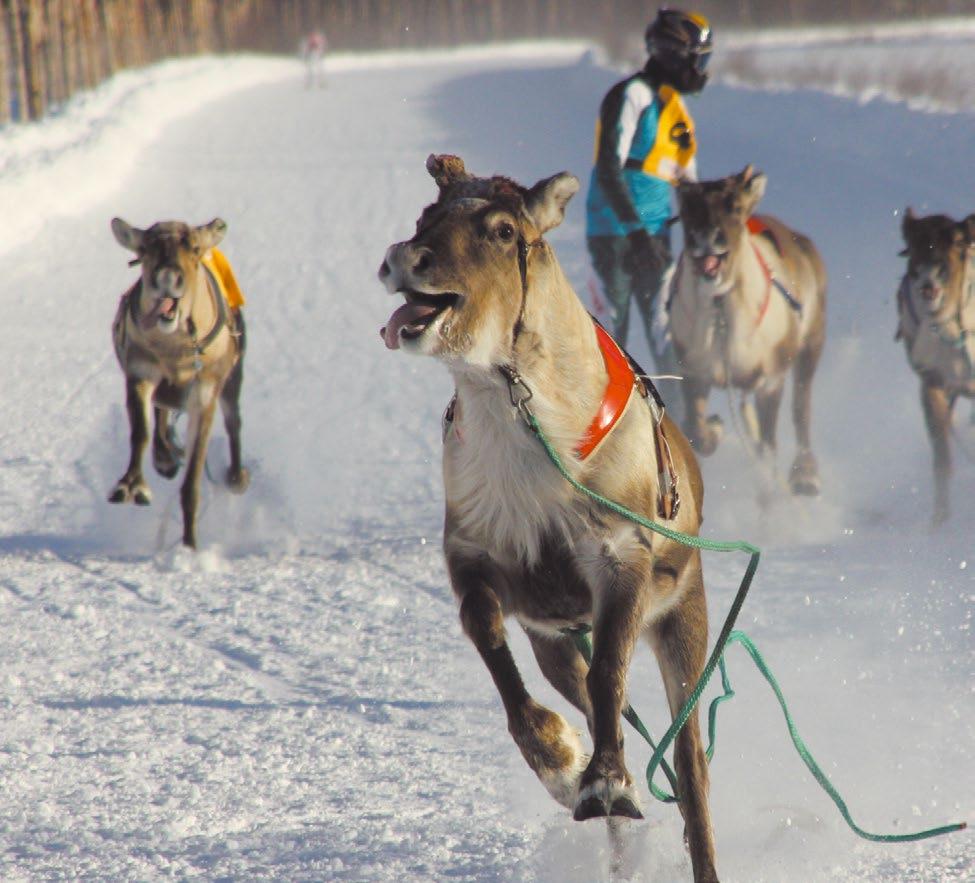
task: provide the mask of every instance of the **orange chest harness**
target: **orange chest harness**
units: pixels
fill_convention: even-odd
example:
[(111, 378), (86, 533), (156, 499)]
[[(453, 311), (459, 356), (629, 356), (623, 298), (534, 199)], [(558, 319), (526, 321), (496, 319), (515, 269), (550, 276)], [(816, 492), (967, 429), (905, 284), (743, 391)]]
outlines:
[[(573, 451), (582, 462), (596, 452), (625, 414), (636, 388), (651, 407), (654, 445), (658, 470), (658, 516), (667, 519), (675, 518), (679, 508), (678, 477), (674, 470), (672, 454), (663, 427), (664, 409), (663, 402), (650, 379), (593, 316), (597, 341), (603, 360), (608, 379), (602, 400), (592, 420)], [(497, 368), (506, 381), (512, 405), (516, 407), (528, 426), (532, 426), (529, 405), (533, 392), (513, 366), (502, 365)], [(517, 257), (522, 289), (521, 306), (512, 332), (512, 349), (523, 328), (528, 291), (528, 258), (532, 248), (545, 247), (541, 238), (529, 243), (522, 236), (518, 243)], [(442, 429), (444, 442), (452, 429), (458, 441), (464, 442), (459, 423), (459, 404), (456, 391), (443, 414)]]
[[(635, 371), (630, 358), (600, 324), (594, 319), (596, 336), (608, 378), (602, 399), (592, 420), (573, 451), (580, 461), (584, 461), (597, 451), (615, 428), (626, 411), (636, 389), (647, 401), (652, 413), (653, 439), (658, 470), (658, 495), (657, 510), (659, 517), (670, 520), (676, 516), (679, 508), (678, 476), (675, 470), (671, 450), (663, 426), (664, 406), (650, 379), (637, 365)], [(508, 386), (510, 400), (531, 426), (531, 421), (527, 419), (527, 409), (533, 393), (516, 369), (508, 365), (498, 367)], [(465, 441), (459, 424), (460, 409), (456, 391), (443, 414), (443, 436), (445, 441), (451, 429), (459, 442)]]

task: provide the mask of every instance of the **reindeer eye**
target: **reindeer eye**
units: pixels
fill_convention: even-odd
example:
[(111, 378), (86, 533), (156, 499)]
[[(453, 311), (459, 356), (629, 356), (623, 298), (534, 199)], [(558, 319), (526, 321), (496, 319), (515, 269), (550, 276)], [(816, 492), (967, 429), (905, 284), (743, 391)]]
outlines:
[(515, 235), (515, 228), (510, 222), (504, 221), (499, 224), (496, 231), (499, 238), (504, 242), (509, 242), (513, 240)]

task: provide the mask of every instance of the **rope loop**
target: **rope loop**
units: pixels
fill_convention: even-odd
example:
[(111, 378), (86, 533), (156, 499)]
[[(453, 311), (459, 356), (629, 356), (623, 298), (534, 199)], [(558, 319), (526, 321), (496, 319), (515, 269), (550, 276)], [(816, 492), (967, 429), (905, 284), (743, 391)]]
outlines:
[[(853, 821), (845, 802), (812, 756), (798, 732), (778, 683), (758, 649), (747, 635), (734, 626), (757, 570), (761, 554), (758, 548), (744, 541), (724, 542), (709, 540), (672, 529), (644, 517), (586, 487), (572, 477), (524, 401), (517, 406), (558, 471), (579, 492), (608, 509), (631, 521), (688, 547), (719, 552), (741, 551), (749, 555), (749, 562), (710, 656), (692, 692), (659, 743), (655, 744), (647, 729), (629, 703), (623, 713), (624, 717), (650, 745), (652, 754), (646, 773), (648, 787), (655, 798), (666, 803), (676, 802), (679, 791), (676, 775), (664, 759), (664, 754), (693, 712), (715, 669), (720, 666), (723, 693), (710, 704), (708, 718), (709, 743), (706, 753), (709, 763), (713, 756), (716, 736), (716, 715), (718, 705), (735, 695), (727, 675), (723, 653), (732, 642), (741, 644), (771, 687), (783, 712), (792, 742), (809, 771), (835, 804), (851, 830), (861, 838), (876, 842), (911, 842), (966, 829), (967, 821), (904, 834), (874, 834), (862, 829)], [(573, 639), (587, 663), (591, 662), (592, 652), (588, 625), (562, 630)], [(673, 790), (670, 795), (657, 787), (653, 780), (658, 767), (662, 767)]]

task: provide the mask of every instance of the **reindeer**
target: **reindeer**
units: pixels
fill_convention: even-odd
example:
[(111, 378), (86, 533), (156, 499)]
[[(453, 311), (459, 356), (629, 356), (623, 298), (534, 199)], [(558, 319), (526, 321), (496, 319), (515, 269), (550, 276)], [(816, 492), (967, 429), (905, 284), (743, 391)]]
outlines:
[(897, 294), (899, 324), (895, 339), (903, 339), (909, 363), (921, 379), (921, 401), (933, 452), (935, 486), (933, 519), (937, 526), (949, 516), (949, 482), (951, 470), (949, 439), (954, 404), (959, 396), (975, 397), (975, 213), (958, 222), (943, 214), (917, 218), (909, 206), (903, 215), (902, 232), (906, 247), (900, 254), (909, 260)]
[[(382, 331), (387, 348), (438, 357), (452, 374), (456, 392), (445, 416), (443, 466), (446, 503), (443, 549), (462, 627), (482, 658), (498, 690), (513, 740), (544, 787), (580, 821), (596, 817), (642, 818), (638, 793), (624, 760), (620, 715), (625, 705), (627, 673), (637, 640), (645, 639), (657, 657), (672, 715), (680, 710), (705, 666), (707, 618), (700, 553), (590, 504), (560, 476), (522, 417), (528, 407), (572, 474), (590, 488), (650, 518), (667, 517), (678, 531), (698, 532), (704, 491), (693, 452), (669, 417), (648, 407), (625, 356), (580, 304), (543, 235), (562, 221), (566, 204), (580, 186), (576, 177), (562, 172), (526, 188), (505, 177), (470, 176), (459, 157), (430, 156), (426, 166), (437, 182), (440, 197), (423, 211), (412, 239), (389, 246), (378, 274), (388, 291), (405, 299)], [(696, 711), (676, 738), (675, 755), (682, 809), (695, 881), (716, 880), (706, 764)], [(526, 690), (507, 641), (504, 619), (513, 615), (527, 635), (540, 669), (561, 695), (585, 715), (593, 744), (591, 757), (563, 716), (539, 704)], [(589, 668), (563, 630), (583, 625), (592, 627), (594, 654)]]
[(230, 464), (225, 478), (231, 490), (243, 493), (250, 480), (241, 460), (239, 399), (243, 377), (245, 330), (241, 311), (228, 305), (221, 275), (232, 280), (228, 264), (214, 249), (226, 232), (226, 223), (219, 218), (197, 228), (178, 221), (159, 222), (142, 231), (115, 217), (110, 225), (118, 243), (137, 254), (133, 263), (141, 264), (141, 278), (122, 296), (112, 328), (115, 352), (125, 377), (126, 403), (130, 427), (130, 457), (127, 469), (110, 494), (108, 502), (150, 505), (151, 493), (142, 473), (142, 461), (149, 436), (150, 409), (154, 412), (153, 463), (157, 473), (170, 480), (178, 473), (184, 452), (177, 445), (169, 412), (186, 411), (190, 417), (186, 434), (189, 457), (181, 493), (184, 545), (195, 548), (199, 487), (216, 405), (219, 398), (230, 446)]
[(743, 397), (743, 417), (760, 455), (775, 458), (777, 417), (787, 370), (793, 369), (793, 420), (799, 449), (788, 478), (793, 494), (818, 495), (820, 482), (810, 437), (811, 384), (825, 338), (826, 272), (813, 242), (775, 218), (753, 214), (766, 186), (766, 176), (748, 166), (739, 174), (710, 182), (681, 182), (678, 188), (679, 215), (684, 231), (684, 247), (674, 275), (670, 297), (670, 325), (675, 351), (684, 379), (685, 431), (698, 454), (711, 455), (719, 442), (723, 431), (718, 416), (706, 417), (707, 400), (711, 386), (736, 388), (754, 397), (754, 403)]

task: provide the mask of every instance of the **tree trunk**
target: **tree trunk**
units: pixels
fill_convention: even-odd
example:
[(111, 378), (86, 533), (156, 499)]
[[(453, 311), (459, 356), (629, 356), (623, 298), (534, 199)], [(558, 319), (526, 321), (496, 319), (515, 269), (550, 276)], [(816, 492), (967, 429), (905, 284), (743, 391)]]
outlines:
[(6, 11), (6, 4), (0, 0), (0, 124), (7, 123), (11, 118), (11, 106), (10, 75), (13, 70), (11, 43), (8, 26), (8, 17)]

